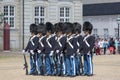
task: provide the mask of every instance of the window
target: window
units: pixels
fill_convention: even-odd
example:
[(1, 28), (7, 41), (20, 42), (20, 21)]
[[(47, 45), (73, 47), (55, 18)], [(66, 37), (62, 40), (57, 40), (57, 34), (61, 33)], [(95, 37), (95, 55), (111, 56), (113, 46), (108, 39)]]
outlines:
[(70, 20), (70, 8), (68, 7), (63, 7), (61, 8), (60, 9), (60, 22), (69, 22)]
[(7, 24), (9, 24), (11, 28), (13, 28), (15, 23), (15, 10), (14, 6), (4, 6), (4, 23), (7, 22), (9, 23)]
[(108, 38), (109, 32), (108, 33), (108, 28), (104, 28), (104, 38)]
[(37, 6), (39, 7), (35, 7), (35, 16), (34, 21), (35, 19), (35, 24), (44, 23), (45, 21), (45, 8), (43, 7)]
[(115, 30), (115, 37), (118, 38), (118, 28), (113, 29)]
[(93, 28), (93, 33), (95, 36), (96, 38), (98, 34), (98, 29), (96, 27), (94, 30)]

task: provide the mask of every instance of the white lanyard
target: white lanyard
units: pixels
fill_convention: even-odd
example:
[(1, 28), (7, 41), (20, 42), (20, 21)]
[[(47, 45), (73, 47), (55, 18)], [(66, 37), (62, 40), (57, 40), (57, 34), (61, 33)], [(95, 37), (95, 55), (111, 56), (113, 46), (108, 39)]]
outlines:
[(70, 43), (70, 39), (74, 38), (72, 37), (74, 36), (70, 36), (70, 38), (67, 38), (67, 41), (69, 45), (70, 45), (72, 49), (74, 48), (72, 44)]
[(35, 35), (33, 36), (32, 36), (30, 40), (33, 46), (35, 45), (33, 41), (33, 39), (37, 36)]
[(40, 43), (43, 48), (44, 46), (41, 40), (46, 36), (42, 36), (39, 40), (39, 44)]
[(48, 40), (53, 36), (50, 35), (46, 40), (47, 44), (52, 48), (52, 46)]
[[(78, 48), (80, 46), (79, 42), (77, 41)], [(79, 34), (74, 37), (76, 38), (81, 35)]]
[(89, 48), (90, 46), (90, 45), (87, 41), (86, 39), (91, 35), (87, 35), (84, 39), (83, 42), (84, 40), (86, 44)]
[(64, 36), (62, 35), (59, 37), (58, 37), (57, 41), (60, 46), (61, 48), (62, 46), (62, 45), (60, 41), (60, 39)]

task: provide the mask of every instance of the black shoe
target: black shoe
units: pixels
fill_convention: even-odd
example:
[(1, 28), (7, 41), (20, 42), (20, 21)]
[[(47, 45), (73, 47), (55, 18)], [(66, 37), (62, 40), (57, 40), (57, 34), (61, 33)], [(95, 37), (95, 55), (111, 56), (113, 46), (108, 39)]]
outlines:
[(83, 74), (82, 76), (87, 76), (87, 74)]
[(71, 75), (70, 77), (75, 77), (75, 75)]
[(86, 76), (90, 77), (94, 75), (93, 74), (89, 74)]
[(44, 74), (44, 76), (50, 76), (50, 74)]

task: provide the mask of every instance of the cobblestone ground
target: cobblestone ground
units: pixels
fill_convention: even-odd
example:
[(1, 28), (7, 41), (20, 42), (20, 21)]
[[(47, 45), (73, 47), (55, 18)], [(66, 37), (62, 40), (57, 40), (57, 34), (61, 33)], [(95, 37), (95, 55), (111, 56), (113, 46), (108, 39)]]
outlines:
[[(0, 52), (0, 80), (120, 80), (120, 56), (119, 54), (113, 55), (105, 55), (97, 56), (95, 55), (93, 60), (94, 62), (94, 76), (91, 77), (79, 76), (73, 78), (67, 77), (55, 77), (51, 76), (53, 77), (47, 76), (32, 76), (28, 75), (28, 76), (25, 75), (25, 71), (23, 70), (23, 66), (24, 62), (23, 57), (20, 52)], [(29, 64), (29, 58), (28, 56), (30, 55), (27, 55), (28, 62)]]

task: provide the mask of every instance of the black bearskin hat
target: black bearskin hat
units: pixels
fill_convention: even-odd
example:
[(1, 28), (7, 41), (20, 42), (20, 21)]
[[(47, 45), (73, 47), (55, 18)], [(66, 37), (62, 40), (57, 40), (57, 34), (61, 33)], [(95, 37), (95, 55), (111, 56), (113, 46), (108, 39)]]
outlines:
[(30, 32), (35, 34), (36, 36), (38, 32), (37, 31), (37, 25), (35, 24), (31, 24), (30, 27)]
[(41, 23), (39, 24), (38, 25), (37, 32), (40, 33), (42, 33), (44, 35), (46, 33), (45, 28), (45, 24)]
[(46, 22), (46, 26), (45, 30), (48, 32), (49, 32), (53, 34), (54, 32), (54, 25), (50, 22)]
[(66, 29), (66, 31), (64, 32), (68, 33), (72, 32), (73, 34), (74, 31), (73, 24), (69, 22), (66, 22), (65, 21), (64, 26)]
[(81, 25), (79, 23), (75, 22), (74, 24), (73, 22), (74, 32), (74, 33), (79, 32), (77, 33), (81, 33)]
[(60, 23), (56, 23), (54, 26), (55, 26), (55, 32), (57, 32), (62, 31), (63, 33), (63, 25), (64, 27), (63, 23), (59, 22)]
[(87, 21), (85, 23), (84, 21), (83, 27), (83, 31), (87, 31), (91, 34), (93, 27), (91, 23)]

